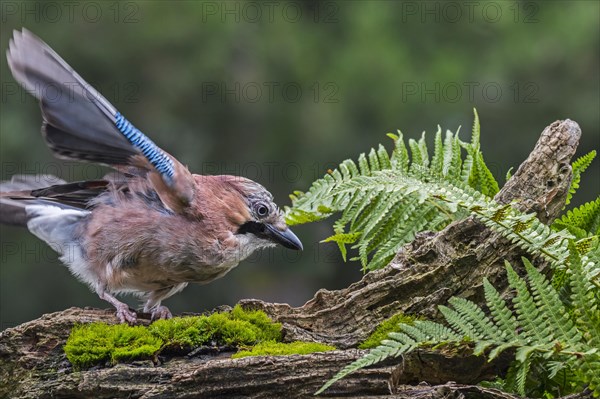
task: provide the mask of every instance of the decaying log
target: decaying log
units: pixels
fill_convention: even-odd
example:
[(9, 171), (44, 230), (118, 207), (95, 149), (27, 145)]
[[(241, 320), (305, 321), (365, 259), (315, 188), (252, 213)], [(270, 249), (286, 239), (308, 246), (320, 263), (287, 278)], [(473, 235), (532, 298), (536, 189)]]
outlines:
[[(309, 355), (229, 359), (229, 353), (213, 356), (159, 358), (157, 364), (147, 361), (75, 372), (67, 361), (62, 348), (73, 324), (96, 321), (117, 322), (112, 311), (74, 308), (48, 315), (0, 333), (0, 397), (39, 398), (105, 398), (120, 397), (143, 398), (250, 397), (270, 398), (310, 396), (328, 379), (348, 363), (365, 353), (354, 348), (369, 335), (378, 323), (398, 312), (438, 318), (437, 305), (445, 303), (452, 296), (458, 295), (482, 303), (481, 280), (486, 277), (501, 290), (506, 286), (503, 263), (505, 259), (517, 265), (523, 253), (472, 217), (453, 223), (439, 233), (422, 233), (411, 243), (405, 246), (387, 267), (365, 275), (361, 281), (339, 291), (321, 290), (304, 306), (293, 308), (286, 304), (275, 304), (254, 300), (241, 301), (244, 307), (263, 310), (283, 325), (285, 341), (302, 340), (333, 344), (341, 350)], [(514, 398), (498, 391), (471, 385), (501, 372), (507, 365), (506, 357), (491, 364), (469, 354), (448, 356), (441, 351), (421, 351), (356, 372), (327, 390), (326, 396), (382, 397), (392, 391), (395, 398)], [(545, 129), (531, 154), (495, 198), (502, 203), (515, 203), (522, 211), (535, 212), (546, 224), (556, 218), (565, 201), (572, 174), (569, 164), (575, 152), (581, 132), (575, 121), (556, 121)]]

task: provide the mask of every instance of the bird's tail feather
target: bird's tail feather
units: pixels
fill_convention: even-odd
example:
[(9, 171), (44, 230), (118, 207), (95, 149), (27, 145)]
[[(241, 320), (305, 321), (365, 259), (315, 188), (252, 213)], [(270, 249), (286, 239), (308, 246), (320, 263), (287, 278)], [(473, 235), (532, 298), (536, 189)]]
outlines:
[(10, 181), (0, 182), (0, 223), (3, 224), (26, 227), (30, 218), (27, 213), (26, 207), (32, 205), (53, 205), (57, 207), (68, 208), (74, 208), (70, 206), (58, 203), (31, 195), (33, 191), (47, 188), (53, 186), (66, 184), (65, 181), (54, 176), (48, 175), (14, 175)]
[(25, 202), (0, 197), (0, 223), (3, 224), (23, 227), (26, 226), (28, 220), (25, 208), (26, 206)]

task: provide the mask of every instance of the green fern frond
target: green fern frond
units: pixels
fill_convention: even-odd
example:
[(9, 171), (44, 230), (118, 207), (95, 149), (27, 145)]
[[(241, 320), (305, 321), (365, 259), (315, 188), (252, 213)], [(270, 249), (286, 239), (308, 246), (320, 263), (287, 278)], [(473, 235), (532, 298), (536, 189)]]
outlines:
[(553, 227), (556, 229), (567, 229), (580, 239), (590, 234), (593, 235), (600, 235), (600, 195), (596, 200), (588, 202), (574, 209), (570, 210), (559, 219), (554, 222)]
[(572, 312), (574, 316), (576, 325), (584, 332), (582, 338), (583, 344), (579, 347), (579, 351), (584, 353), (575, 358), (578, 372), (580, 379), (585, 382), (596, 397), (600, 397), (600, 284), (594, 282), (600, 275), (600, 257), (597, 249), (581, 257), (573, 243), (570, 248), (570, 266), (569, 270), (571, 274), (570, 285), (572, 293), (571, 299), (572, 303)]
[(512, 171), (513, 167), (510, 167), (506, 173), (505, 178), (506, 181), (510, 180), (510, 179), (512, 176)]
[(537, 307), (524, 279), (519, 276), (508, 262), (505, 262), (509, 286), (515, 290), (516, 294), (513, 299), (513, 303), (516, 310), (517, 318), (520, 326), (523, 330), (523, 334), (526, 338), (545, 345), (552, 345), (553, 337), (551, 330), (547, 321), (541, 314), (541, 310)]
[(520, 340), (517, 331), (518, 325), (515, 317), (500, 294), (491, 284), (485, 277), (483, 283), (486, 302), (495, 323), (496, 329), (495, 334), (501, 334), (500, 337), (507, 342)]
[(479, 149), (480, 145), (480, 122), (478, 114), (476, 109), (474, 107), (473, 109), (474, 117), (474, 121), (472, 129), (472, 135), (471, 144), (473, 148)]
[(314, 395), (317, 395), (323, 392), (336, 382), (348, 375), (356, 371), (374, 364), (377, 364), (390, 357), (397, 357), (413, 349), (417, 346), (417, 342), (405, 334), (395, 334), (394, 340), (383, 340), (380, 345), (374, 349), (370, 350), (368, 354), (345, 367), (332, 378), (323, 385)]
[(409, 139), (409, 147), (411, 151), (411, 163), (410, 167), (413, 168), (416, 166), (427, 168), (429, 165), (429, 158), (428, 151), (425, 140), (425, 132), (423, 132), (421, 137), (418, 142), (413, 139)]
[(592, 283), (591, 276), (594, 272), (594, 268), (600, 266), (597, 262), (590, 261), (586, 256), (581, 257), (572, 243), (569, 259), (569, 269), (570, 276), (569, 281), (571, 289), (571, 301), (572, 311), (575, 322), (583, 331), (589, 332), (585, 337), (590, 347), (600, 348), (600, 289)]
[[(436, 227), (445, 225), (454, 219), (456, 215), (447, 208), (440, 217), (440, 211), (447, 206), (443, 204), (434, 204), (427, 200), (427, 192), (422, 181), (415, 178), (404, 176), (396, 171), (377, 171), (368, 176), (359, 176), (338, 185), (336, 193), (343, 196), (347, 194), (352, 196), (350, 201), (340, 218), (333, 226), (337, 234), (345, 232), (344, 226), (349, 225), (348, 233), (360, 231), (361, 235), (357, 246), (362, 264), (370, 269), (385, 265), (388, 255), (397, 250), (403, 244), (412, 240), (417, 232), (432, 226), (434, 221)], [(374, 251), (373, 257), (369, 260), (367, 255)]]
[(468, 182), (469, 186), (486, 195), (492, 198), (499, 190), (499, 186), (483, 159), (483, 155), (480, 150), (480, 131), (479, 118), (476, 110), (474, 108), (474, 120), (471, 143), (461, 143), (467, 152), (467, 157), (463, 166), (463, 178)]
[(497, 181), (487, 166), (483, 158), (483, 156), (480, 151), (479, 153), (475, 158), (475, 164), (479, 174), (480, 178), (477, 182), (470, 183), (471, 186), (477, 189), (487, 196), (492, 197), (497, 194), (499, 190), (499, 186)]
[(462, 337), (453, 330), (438, 323), (420, 320), (416, 320), (413, 325), (402, 323), (398, 324), (401, 332), (392, 332), (388, 335), (390, 339), (382, 341), (380, 345), (370, 351), (363, 357), (346, 366), (332, 378), (323, 385), (314, 395), (319, 395), (336, 382), (350, 374), (363, 368), (379, 363), (388, 358), (401, 356), (403, 354), (411, 351), (425, 344), (433, 344), (450, 341), (457, 342), (461, 341)]
[[(599, 288), (590, 282), (590, 276), (600, 275), (599, 256), (594, 252), (589, 256), (580, 257), (572, 240), (569, 246), (569, 267), (565, 268), (571, 289), (571, 297), (568, 305), (563, 302), (559, 294), (545, 277), (527, 259), (523, 259), (528, 280), (520, 277), (507, 261), (506, 266), (509, 285), (515, 292), (512, 312), (498, 291), (485, 279), (484, 290), (489, 316), (475, 304), (463, 298), (451, 298), (449, 303), (452, 307), (439, 306), (440, 310), (449, 326), (429, 321), (416, 320), (412, 326), (400, 324), (400, 332), (390, 333), (380, 346), (346, 367), (324, 385), (317, 393), (321, 393), (338, 380), (353, 372), (391, 357), (396, 357), (422, 346), (434, 346), (441, 343), (462, 342), (466, 339), (475, 343), (474, 353), (479, 354), (487, 352), (490, 361), (509, 348), (515, 348), (515, 358), (503, 385), (504, 389), (527, 396), (539, 388), (540, 382), (534, 375), (541, 373), (547, 375), (545, 384), (555, 384), (540, 392), (556, 389), (562, 393), (580, 391), (585, 384), (596, 396), (600, 396), (600, 335)], [(558, 379), (559, 372), (563, 379)]]
[[(457, 342), (461, 341), (465, 337), (454, 331), (454, 330), (439, 323), (434, 322), (426, 320), (419, 320), (414, 322), (422, 332), (428, 336), (428, 341), (435, 342)], [(404, 325), (402, 325), (402, 329), (404, 330)]]
[(479, 218), (485, 225), (498, 232), (533, 255), (542, 256), (557, 267), (563, 265), (568, 255), (567, 240), (575, 238), (566, 231), (555, 231), (538, 220), (534, 214), (523, 214), (511, 206), (499, 204), (481, 193), (469, 187), (460, 187), (447, 184), (434, 185), (430, 183), (431, 189), (436, 191), (431, 196), (469, 211)]
[[(458, 208), (473, 213), (489, 227), (499, 232), (532, 254), (542, 256), (556, 266), (563, 265), (568, 253), (566, 241), (575, 237), (566, 231), (555, 231), (539, 221), (534, 214), (523, 214), (509, 205), (502, 205), (470, 187), (454, 185), (444, 180), (432, 177), (427, 181), (413, 177), (401, 175), (394, 171), (378, 171), (367, 177), (358, 177), (340, 184), (336, 190), (338, 195), (353, 194), (352, 204), (359, 197), (358, 207), (350, 206), (343, 213), (341, 219), (343, 223), (336, 223), (336, 233), (342, 232), (342, 226), (349, 222), (351, 231), (363, 231), (369, 221), (376, 223), (369, 225), (369, 234), (363, 234), (357, 246), (362, 248), (361, 259), (366, 263), (366, 251), (376, 250), (374, 257), (383, 249), (396, 249), (405, 242), (411, 240), (419, 229), (431, 224), (433, 215), (437, 215), (439, 224), (448, 223), (461, 214), (456, 212)], [(393, 243), (393, 247), (385, 246), (390, 243), (377, 238), (389, 239), (392, 229), (400, 229), (406, 239)], [(394, 220), (390, 225), (390, 219), (386, 217), (392, 208), (396, 215), (404, 214), (404, 220)], [(373, 218), (373, 210), (380, 210), (374, 213), (380, 216)], [(431, 215), (427, 212), (433, 209), (437, 210)], [(400, 221), (400, 228), (395, 224)], [(423, 213), (427, 214), (426, 218), (422, 217)], [(419, 216), (415, 211), (422, 212)], [(403, 231), (406, 226), (410, 229)], [(380, 235), (383, 230), (386, 234)], [(446, 216), (440, 219), (440, 215)]]
[[(444, 140), (439, 125), (435, 136), (433, 152), (431, 158), (427, 147), (424, 132), (419, 140), (409, 139), (406, 144), (401, 133), (388, 135), (394, 142), (394, 148), (389, 156), (382, 145), (366, 154), (361, 154), (356, 162), (349, 160), (342, 162), (340, 166), (315, 182), (307, 193), (295, 192), (291, 197), (293, 206), (285, 209), (287, 223), (294, 224), (320, 220), (340, 211), (341, 215), (334, 225), (335, 235), (346, 234), (338, 237), (348, 238), (360, 232), (353, 248), (358, 250), (358, 258), (366, 271), (383, 267), (400, 247), (413, 239), (420, 230), (438, 230), (467, 214), (464, 210), (457, 212), (456, 206), (431, 198), (436, 186), (445, 184), (470, 186), (481, 191), (488, 197), (498, 191), (498, 185), (485, 164), (480, 149), (479, 119), (476, 113), (471, 143), (462, 142), (457, 134), (447, 131)], [(337, 242), (345, 259), (347, 243)], [(431, 180), (437, 180), (436, 184), (427, 187)]]
[(403, 135), (399, 129), (398, 131), (398, 135), (388, 134), (388, 136), (394, 140), (394, 148), (391, 155), (390, 159), (391, 165), (391, 169), (398, 170), (404, 173), (408, 172), (410, 162), (409, 159), (408, 151), (405, 144), (403, 139)]
[(434, 142), (434, 153), (432, 157), (430, 167), (431, 171), (440, 175), (443, 175), (444, 167), (444, 154), (443, 150), (444, 148), (442, 138), (442, 131), (440, 126), (438, 124), (438, 129), (435, 135)]
[(583, 238), (575, 242), (575, 246), (578, 252), (583, 255), (588, 253), (592, 251), (593, 249), (598, 248), (600, 237), (597, 235), (593, 236), (589, 237)]
[(577, 346), (581, 339), (581, 335), (572, 321), (567, 310), (563, 305), (556, 290), (552, 286), (550, 282), (531, 264), (527, 259), (523, 258), (534, 299), (538, 308), (543, 310), (540, 314), (541, 317), (547, 319), (548, 326), (552, 326), (553, 336), (553, 340), (558, 340), (563, 348), (571, 348)]
[(413, 342), (411, 341), (420, 342), (429, 342), (436, 339), (435, 337), (420, 329), (418, 324), (418, 322), (416, 326), (405, 324), (401, 324), (400, 328), (403, 332), (392, 332), (387, 335), (393, 340), (406, 341), (407, 337), (411, 340), (406, 342)]
[[(485, 211), (476, 213), (485, 225), (499, 232), (511, 241), (526, 250), (529, 254), (542, 256), (548, 260), (553, 265), (561, 268), (568, 254), (566, 241), (575, 237), (564, 231), (554, 232), (532, 215), (521, 215), (515, 212), (506, 218), (507, 223), (495, 221), (487, 217)], [(518, 222), (531, 221), (532, 225), (529, 229), (519, 232), (514, 232), (511, 226), (511, 221)]]
[(596, 151), (594, 150), (579, 158), (572, 163), (572, 179), (570, 188), (568, 193), (565, 205), (569, 205), (572, 198), (579, 188), (579, 184), (581, 179), (581, 175), (589, 166), (594, 159), (596, 155)]
[(321, 242), (334, 242), (346, 244), (351, 244), (355, 242), (360, 237), (361, 233), (362, 232), (357, 232), (353, 233), (342, 233), (336, 234), (327, 238)]
[(451, 131), (447, 130), (444, 146), (445, 147), (444, 152), (443, 176), (447, 178), (451, 181), (455, 181), (459, 180), (464, 182), (468, 182), (468, 174), (464, 172), (463, 163), (464, 162), (468, 162), (468, 154), (464, 161), (463, 161), (461, 153), (462, 141), (459, 139), (458, 132), (454, 135)]
[[(474, 303), (461, 297), (452, 297), (449, 302), (455, 310), (446, 313), (440, 308), (446, 319), (456, 330), (473, 339), (484, 340), (498, 339), (497, 334), (497, 330), (494, 325), (480, 308)], [(449, 315), (454, 315), (454, 320), (458, 323), (453, 323)]]
[(303, 224), (315, 222), (323, 219), (329, 216), (327, 213), (322, 213), (310, 212), (299, 210), (288, 216), (286, 220), (289, 225)]
[(525, 388), (532, 360), (531, 356), (527, 356), (523, 361), (516, 363), (516, 368), (515, 375), (516, 373), (515, 389), (518, 394), (524, 397), (526, 393)]

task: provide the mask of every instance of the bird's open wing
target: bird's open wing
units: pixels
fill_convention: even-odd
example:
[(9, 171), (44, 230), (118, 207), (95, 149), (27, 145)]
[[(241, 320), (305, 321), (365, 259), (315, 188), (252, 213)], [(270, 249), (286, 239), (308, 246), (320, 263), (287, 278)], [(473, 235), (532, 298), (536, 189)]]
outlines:
[(104, 164), (114, 167), (129, 165), (148, 170), (147, 177), (166, 206), (176, 212), (180, 212), (191, 203), (194, 192), (194, 180), (187, 168), (170, 155), (161, 149), (151, 140), (138, 130), (117, 111), (114, 106), (77, 74), (65, 61), (40, 39), (24, 28), (22, 32), (15, 31), (10, 43), (7, 55), (8, 63), (15, 79), (30, 93), (40, 101), (44, 121), (42, 130), (47, 144), (57, 157)]

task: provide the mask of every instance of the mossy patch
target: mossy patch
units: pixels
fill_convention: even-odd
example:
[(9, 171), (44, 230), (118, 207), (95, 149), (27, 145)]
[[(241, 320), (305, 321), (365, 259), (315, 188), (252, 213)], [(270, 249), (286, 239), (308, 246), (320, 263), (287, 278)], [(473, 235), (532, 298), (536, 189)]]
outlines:
[(194, 347), (213, 342), (217, 345), (245, 346), (268, 340), (279, 340), (281, 336), (281, 324), (272, 322), (270, 318), (262, 311), (248, 311), (243, 309), (238, 305), (229, 312), (214, 313), (208, 316), (188, 317), (177, 317), (167, 320), (159, 320), (151, 324), (148, 328), (152, 334), (162, 339), (166, 346), (183, 348), (188, 347)]
[(78, 325), (73, 328), (64, 348), (67, 357), (72, 364), (78, 368), (84, 368), (109, 360), (113, 363), (137, 359), (152, 358), (157, 351), (162, 347), (163, 341), (149, 332), (147, 328), (140, 326), (131, 326), (123, 324), (115, 325), (108, 325), (104, 323), (93, 323), (85, 325)]
[(371, 335), (361, 344), (359, 346), (360, 349), (369, 349), (377, 347), (381, 342), (383, 340), (388, 339), (388, 334), (391, 332), (395, 332), (400, 331), (398, 324), (402, 323), (412, 325), (416, 317), (405, 315), (402, 313), (398, 313), (380, 323)]
[(159, 320), (148, 326), (109, 325), (102, 323), (78, 325), (73, 328), (64, 348), (67, 357), (74, 367), (80, 369), (107, 362), (114, 364), (119, 362), (152, 358), (161, 350), (168, 348), (194, 348), (202, 345), (233, 346), (247, 346), (266, 341), (276, 341), (281, 339), (281, 324), (273, 322), (264, 312), (244, 310), (238, 305), (229, 312), (214, 313), (208, 316), (178, 317), (168, 320)]
[(274, 356), (300, 354), (307, 354), (335, 350), (336, 348), (332, 346), (320, 343), (296, 341), (291, 343), (284, 343), (271, 341), (267, 341), (258, 344), (247, 350), (240, 351), (233, 355), (232, 358), (239, 358), (251, 356), (265, 356), (269, 355)]

